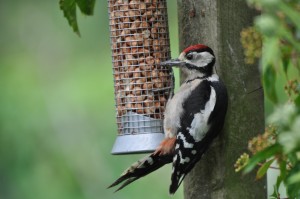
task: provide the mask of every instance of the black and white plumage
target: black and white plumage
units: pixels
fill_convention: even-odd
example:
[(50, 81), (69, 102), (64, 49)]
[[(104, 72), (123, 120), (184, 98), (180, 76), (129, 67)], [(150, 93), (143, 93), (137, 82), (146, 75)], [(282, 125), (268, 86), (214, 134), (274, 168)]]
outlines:
[(173, 162), (173, 169), (171, 179), (171, 184), (169, 190), (170, 194), (174, 194), (180, 185), (186, 175), (195, 165), (209, 147), (215, 137), (219, 134), (222, 129), (227, 109), (228, 102), (226, 89), (223, 83), (219, 78), (214, 69), (215, 59), (213, 51), (208, 47), (199, 43), (184, 50), (177, 59), (167, 61), (161, 64), (169, 67), (176, 66), (181, 68), (186, 77), (186, 79), (177, 92), (167, 103), (165, 112), (164, 125), (165, 138), (155, 152), (141, 160), (135, 163), (120, 176), (110, 187), (115, 186), (124, 181), (119, 190), (141, 177), (150, 173), (168, 163)]

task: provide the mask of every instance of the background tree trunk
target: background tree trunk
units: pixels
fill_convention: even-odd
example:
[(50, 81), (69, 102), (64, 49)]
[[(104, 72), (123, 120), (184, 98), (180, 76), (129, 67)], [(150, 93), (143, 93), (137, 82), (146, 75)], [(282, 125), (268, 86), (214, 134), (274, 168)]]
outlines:
[(247, 150), (247, 146), (248, 140), (259, 133), (264, 132), (264, 105), (263, 92), (261, 88), (258, 65), (246, 65), (244, 62), (243, 50), (240, 41), (240, 33), (242, 29), (251, 25), (253, 18), (257, 13), (249, 8), (244, 0), (178, 0), (179, 18), (179, 27), (180, 51), (191, 44), (204, 43), (211, 47), (215, 52), (217, 59), (217, 72), (221, 77), (227, 86), (229, 97), (229, 104), (225, 127), (222, 133), (214, 142), (211, 147), (201, 160), (189, 174), (184, 181), (184, 193), (185, 199), (251, 199), (249, 198), (261, 199), (267, 197), (266, 183), (266, 179), (259, 180), (255, 180), (255, 173), (250, 174), (244, 176), (239, 173), (235, 173), (233, 165), (238, 157)]

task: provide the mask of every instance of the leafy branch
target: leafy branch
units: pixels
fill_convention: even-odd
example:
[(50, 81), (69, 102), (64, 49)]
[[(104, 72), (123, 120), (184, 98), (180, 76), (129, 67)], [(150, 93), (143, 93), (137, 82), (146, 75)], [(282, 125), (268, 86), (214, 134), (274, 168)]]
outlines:
[[(300, 89), (299, 79), (300, 67), (300, 0), (247, 0), (250, 5), (261, 11), (261, 15), (255, 18), (253, 27), (248, 28), (242, 31), (241, 36), (241, 41), (245, 51), (245, 62), (251, 64), (259, 59), (261, 67), (262, 77), (262, 81), (265, 94), (273, 103), (274, 110), (267, 119), (268, 126), (263, 134), (257, 136), (250, 140), (248, 146), (251, 155), (244, 153), (237, 161), (235, 165), (236, 172), (241, 171), (248, 173), (258, 167), (256, 178), (259, 179), (263, 177), (269, 169), (278, 169), (280, 173), (274, 186), (274, 191), (270, 198), (279, 199), (279, 186), (284, 183), (289, 198), (300, 198), (300, 97), (299, 93)], [(279, 99), (278, 90), (278, 86), (286, 91), (286, 100)], [(279, 76), (285, 77), (285, 82), (278, 81)], [(278, 168), (272, 165), (276, 163)]]
[(77, 6), (78, 6), (81, 12), (86, 15), (93, 15), (95, 0), (61, 0), (59, 1), (60, 9), (63, 11), (64, 15), (64, 16), (67, 20), (69, 24), (72, 28), (74, 32), (78, 34), (79, 37), (80, 35), (80, 33), (77, 21)]

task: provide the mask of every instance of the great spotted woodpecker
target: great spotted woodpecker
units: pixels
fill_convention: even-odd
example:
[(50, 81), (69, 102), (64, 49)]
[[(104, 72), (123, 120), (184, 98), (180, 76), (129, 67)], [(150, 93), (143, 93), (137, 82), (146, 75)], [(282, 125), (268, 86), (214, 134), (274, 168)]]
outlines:
[(187, 174), (201, 158), (212, 142), (222, 129), (227, 109), (227, 105), (228, 101), (226, 88), (216, 73), (214, 66), (215, 62), (215, 57), (212, 49), (202, 44), (187, 47), (180, 55), (178, 59), (169, 60), (160, 64), (169, 67), (176, 66), (181, 68), (186, 77), (178, 92), (167, 102), (164, 120), (164, 128), (165, 138), (158, 147), (155, 152), (131, 165), (109, 188), (124, 182), (116, 191), (120, 190), (132, 182), (150, 173), (168, 163), (173, 162), (173, 167), (171, 179), (171, 184), (169, 190), (170, 194), (174, 194)]

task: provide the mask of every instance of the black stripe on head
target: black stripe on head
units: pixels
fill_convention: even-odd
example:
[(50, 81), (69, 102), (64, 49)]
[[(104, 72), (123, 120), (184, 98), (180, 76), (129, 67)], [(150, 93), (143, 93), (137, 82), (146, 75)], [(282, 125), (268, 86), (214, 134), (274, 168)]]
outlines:
[(206, 66), (202, 67), (198, 67), (192, 64), (188, 63), (185, 64), (186, 68), (190, 69), (197, 70), (206, 76), (211, 76), (213, 71), (213, 67), (215, 62), (215, 58), (214, 58), (211, 63)]

